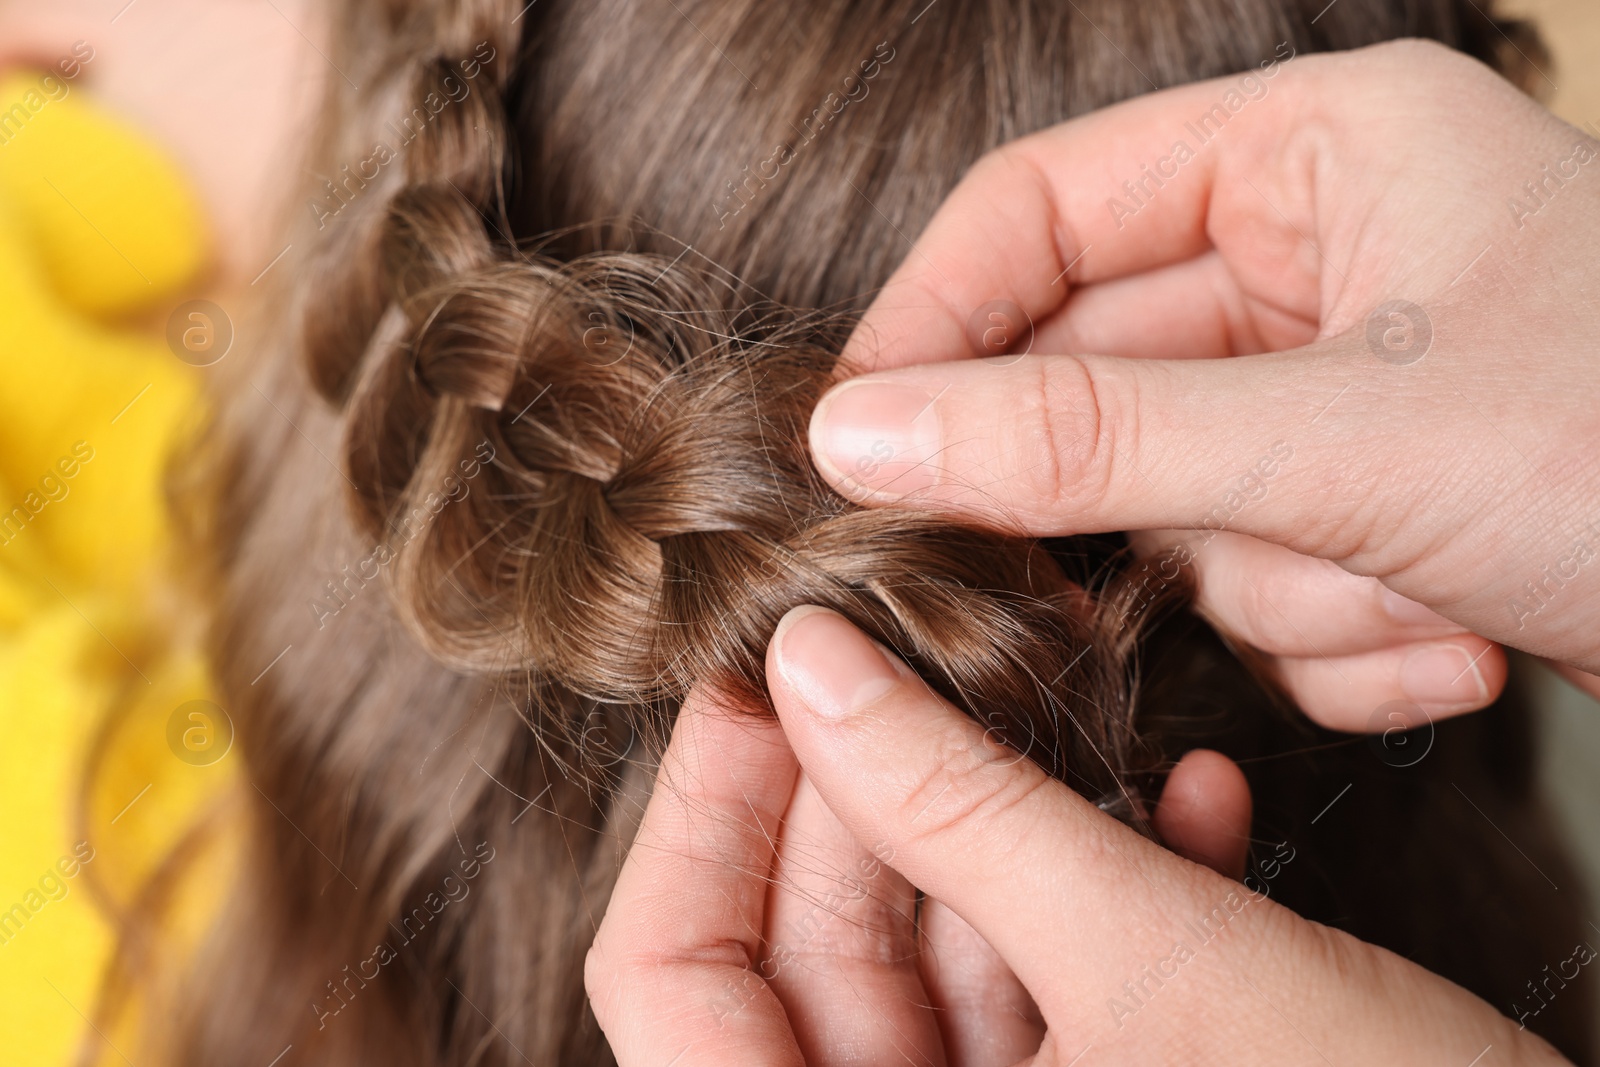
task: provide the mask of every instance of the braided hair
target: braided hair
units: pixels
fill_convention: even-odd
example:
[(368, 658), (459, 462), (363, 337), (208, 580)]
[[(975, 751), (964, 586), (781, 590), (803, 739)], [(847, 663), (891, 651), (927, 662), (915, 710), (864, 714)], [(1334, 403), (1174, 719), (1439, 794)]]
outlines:
[[(837, 357), (855, 315), (968, 164), (1004, 140), (1150, 88), (1246, 68), (1287, 39), (1303, 52), (1426, 33), (1491, 58), (1501, 37), (1454, 0), (1349, 0), (1321, 14), (1298, 1), (953, 0), (818, 0), (795, 8), (749, 0), (350, 0), (338, 5), (314, 199), (296, 242), (311, 249), (264, 311), (277, 325), (258, 361), (224, 364), (215, 428), (184, 468), (197, 559), (208, 564), (217, 686), (237, 727), (248, 832), (240, 879), (176, 996), (153, 1005), (160, 1056), (175, 1064), (595, 1065), (613, 1062), (583, 997), (582, 962), (646, 798), (677, 707), (690, 686), (708, 685), (762, 708), (764, 645), (786, 609), (813, 602), (844, 613), (1007, 743), (1140, 829), (1168, 758), (1157, 720), (1184, 719), (1220, 735), (1219, 699), (1269, 715), (1270, 698), (1211, 642), (1171, 653), (1182, 699), (1142, 700), (1136, 664), (1149, 595), (1118, 572), (1115, 552), (1084, 539), (1048, 545), (922, 516), (860, 509), (823, 484), (807, 459), (805, 426), (817, 397), (844, 372)], [(1093, 25), (1125, 30), (1113, 55)], [(1524, 970), (1497, 966), (1476, 988)]]

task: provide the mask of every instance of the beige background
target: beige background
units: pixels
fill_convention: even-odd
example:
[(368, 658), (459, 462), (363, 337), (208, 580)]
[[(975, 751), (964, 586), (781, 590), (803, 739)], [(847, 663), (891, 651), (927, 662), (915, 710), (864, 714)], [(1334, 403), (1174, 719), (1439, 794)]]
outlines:
[(1600, 3), (1595, 0), (1512, 0), (1497, 5), (1504, 14), (1533, 19), (1542, 32), (1544, 40), (1552, 55), (1552, 64), (1543, 67), (1543, 72), (1556, 87), (1547, 102), (1558, 115), (1578, 126), (1593, 120), (1600, 126)]

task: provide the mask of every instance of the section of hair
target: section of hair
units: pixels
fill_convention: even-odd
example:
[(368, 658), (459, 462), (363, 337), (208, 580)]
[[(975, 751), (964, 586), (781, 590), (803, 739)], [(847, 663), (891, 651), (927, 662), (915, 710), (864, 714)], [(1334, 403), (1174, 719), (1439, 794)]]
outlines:
[[(373, 353), (352, 395), (347, 435), (348, 462), (362, 533), (381, 540), (412, 512), (432, 517), (395, 551), (395, 603), (419, 640), (442, 662), (465, 672), (536, 674), (590, 700), (666, 711), (697, 682), (763, 707), (765, 645), (784, 611), (805, 603), (831, 606), (908, 659), (932, 684), (1054, 772), (1107, 802), (1128, 794), (1132, 724), (1102, 709), (1131, 709), (1116, 650), (1131, 646), (1125, 620), (1105, 617), (1038, 544), (915, 515), (854, 507), (823, 484), (806, 455), (806, 422), (836, 368), (826, 320), (739, 302), (735, 286), (707, 271), (636, 253), (594, 254), (563, 264), (532, 256), (495, 260), (477, 214), (449, 185), (409, 189), (391, 208), (386, 259), (392, 301), (407, 323)], [(1117, 801), (1131, 819), (1138, 805)]]
[[(270, 305), (278, 332), (255, 360), (228, 362), (212, 441), (181, 469), (200, 489), (183, 498), (215, 596), (214, 660), (249, 785), (250, 837), (244, 872), (182, 998), (162, 1008), (163, 1060), (178, 1064), (601, 1064), (612, 1061), (583, 999), (582, 966), (684, 688), (706, 683), (760, 702), (761, 652), (781, 612), (802, 601), (834, 606), (909, 659), (932, 685), (1074, 786), (1135, 824), (1159, 783), (1164, 736), (1270, 754), (1331, 740), (1284, 718), (1212, 635), (1192, 631), (1163, 640), (1160, 693), (1139, 700), (1137, 611), (1101, 540), (1040, 546), (981, 531), (854, 508), (820, 484), (804, 453), (805, 424), (851, 322), (970, 163), (1007, 139), (1153, 88), (1254, 67), (1288, 43), (1297, 53), (1425, 34), (1492, 59), (1501, 37), (1470, 0), (1171, 0), (941, 0), (815, 0), (798, 6), (746, 0), (350, 0), (334, 7), (336, 64), (313, 170), (332, 180), (382, 146), (394, 161), (343, 180), (338, 215), (302, 223), (314, 257)], [(1390, 943), (1490, 996), (1574, 927), (1573, 914), (1552, 917), (1491, 961), (1458, 959), (1440, 946), (1461, 930), (1391, 931)], [(1278, 884), (1302, 878), (1327, 919), (1394, 912), (1395, 895), (1310, 855)], [(1258, 811), (1313, 814), (1333, 757), (1258, 774)], [(1491, 862), (1499, 839), (1466, 831), (1452, 853), (1430, 848), (1432, 878), (1482, 871), (1487, 900), (1529, 897)], [(1411, 781), (1364, 784), (1359, 802), (1417, 812)], [(1494, 817), (1531, 812), (1525, 781), (1483, 800)], [(1540, 1026), (1582, 1032), (1559, 1003)], [(1429, 844), (1420, 821), (1395, 846)]]

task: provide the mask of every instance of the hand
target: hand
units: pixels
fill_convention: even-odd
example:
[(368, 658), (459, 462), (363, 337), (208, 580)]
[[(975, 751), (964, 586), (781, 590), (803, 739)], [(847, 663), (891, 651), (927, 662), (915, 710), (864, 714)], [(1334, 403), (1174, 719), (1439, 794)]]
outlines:
[[(1600, 664), (1600, 394), (1592, 368), (1600, 269), (1600, 143), (1558, 120), (1478, 64), (1438, 46), (1404, 41), (1346, 54), (1297, 58), (1265, 70), (1149, 95), (1020, 140), (984, 158), (945, 203), (862, 321), (845, 357), (873, 374), (838, 387), (818, 407), (811, 433), (819, 469), (854, 499), (944, 511), (1041, 535), (1131, 528), (1144, 548), (1182, 543), (1144, 577), (1156, 585), (1194, 562), (1201, 610), (1222, 627), (1269, 652), (1304, 709), (1327, 725), (1363, 730), (1380, 704), (1407, 698), (1435, 717), (1486, 705), (1504, 684), (1503, 653), (1475, 633), (1593, 672)], [(969, 361), (986, 323), (1033, 323), (1031, 356)], [(1225, 125), (1202, 144), (1196, 123), (1219, 112)], [(992, 321), (983, 305), (999, 298), (1015, 305)]]
[[(586, 982), (595, 1012), (621, 1065), (776, 1065), (907, 1062), (961, 1065), (1015, 1062), (1038, 1049), (1044, 1027), (1031, 998), (988, 944), (948, 908), (928, 900), (917, 922), (915, 893), (908, 882), (844, 828), (799, 766), (778, 724), (696, 693), (683, 706), (646, 812), (588, 959)], [(1235, 877), (1243, 876), (1251, 815), (1248, 791), (1238, 767), (1214, 752), (1190, 752), (1172, 772), (1153, 819), (1169, 843)]]
[[(768, 679), (785, 735), (823, 800), (857, 841), (870, 841), (907, 879), (966, 921), (1012, 970), (1037, 1005), (1047, 1029), (1035, 1063), (1279, 1063), (1299, 1060), (1360, 1063), (1471, 1062), (1492, 1046), (1503, 1063), (1563, 1062), (1549, 1047), (1458, 987), (1386, 951), (1293, 915), (1269, 900), (1270, 875), (1237, 882), (1173, 856), (1102, 813), (937, 697), (908, 669), (833, 612), (799, 607), (781, 622), (768, 651)], [(1293, 863), (1291, 841), (1278, 858)]]
[[(622, 1067), (907, 1063), (973, 1067), (1008, 1064), (1280, 1063), (1285, 1061), (1470, 1063), (1492, 1046), (1498, 1063), (1564, 1063), (1548, 1046), (1463, 990), (1383, 950), (1297, 917), (1271, 901), (1269, 864), (1240, 883), (1160, 848), (1102, 813), (931, 693), (913, 673), (832, 612), (807, 606), (787, 615), (768, 650), (768, 678), (782, 727), (692, 698), (679, 720), (657, 786), (589, 958), (586, 976), (592, 1004)], [(1294, 862), (1292, 841), (1275, 849), (1276, 863)], [(916, 919), (913, 883), (927, 895)]]

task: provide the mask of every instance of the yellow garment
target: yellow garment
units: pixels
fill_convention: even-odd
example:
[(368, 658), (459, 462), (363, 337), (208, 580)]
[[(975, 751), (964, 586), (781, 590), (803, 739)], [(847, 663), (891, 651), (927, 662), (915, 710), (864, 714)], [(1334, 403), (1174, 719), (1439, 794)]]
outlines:
[[(112, 900), (121, 902), (229, 773), (231, 760), (196, 767), (169, 749), (168, 720), (182, 703), (207, 695), (203, 665), (178, 637), (183, 620), (164, 576), (169, 531), (162, 496), (163, 467), (179, 433), (196, 419), (201, 374), (173, 355), (161, 330), (201, 266), (206, 243), (198, 203), (172, 164), (144, 139), (94, 105), (77, 84), (17, 72), (0, 80), (0, 739), (0, 1036), (0, 1067), (48, 1067), (69, 1062), (86, 1032), (112, 938), (90, 891), (90, 878), (105, 882)], [(73, 810), (95, 728), (113, 708), (126, 713), (93, 791), (86, 833), (74, 826)]]

